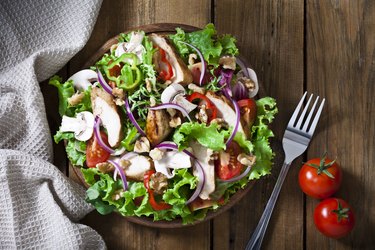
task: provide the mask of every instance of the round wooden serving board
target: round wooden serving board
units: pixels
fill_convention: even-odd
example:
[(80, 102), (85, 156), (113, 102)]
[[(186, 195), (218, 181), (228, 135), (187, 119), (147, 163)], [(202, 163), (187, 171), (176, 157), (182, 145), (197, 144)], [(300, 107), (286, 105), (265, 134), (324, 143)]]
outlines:
[[(181, 219), (177, 219), (170, 221), (155, 221), (151, 218), (143, 216), (141, 217), (132, 216), (122, 217), (131, 222), (139, 224), (146, 226), (158, 228), (175, 228), (195, 225), (202, 222), (207, 221), (226, 211), (230, 208), (245, 196), (252, 187), (255, 182), (254, 180), (249, 182), (245, 188), (238, 191), (231, 197), (227, 204), (224, 205), (214, 211), (209, 211), (206, 216), (203, 220), (195, 221), (193, 224), (183, 225)], [(184, 31), (189, 32), (195, 31), (201, 28), (182, 24), (170, 23), (160, 23), (158, 24), (153, 24), (136, 27), (123, 32), (127, 33), (132, 31), (141, 30), (145, 31), (146, 34), (156, 33), (161, 34), (166, 34), (175, 32), (176, 27), (181, 27)], [(83, 68), (88, 68), (93, 65), (106, 53), (107, 53), (112, 45), (117, 43), (118, 36), (117, 36), (110, 39), (97, 51), (89, 59), (84, 65)], [(87, 188), (89, 186), (85, 183), (81, 170), (80, 172), (80, 167), (72, 166), (69, 161), (70, 169), (74, 169), (74, 174), (77, 176), (81, 183), (83, 185)], [(260, 85), (258, 96), (265, 96), (263, 87)]]

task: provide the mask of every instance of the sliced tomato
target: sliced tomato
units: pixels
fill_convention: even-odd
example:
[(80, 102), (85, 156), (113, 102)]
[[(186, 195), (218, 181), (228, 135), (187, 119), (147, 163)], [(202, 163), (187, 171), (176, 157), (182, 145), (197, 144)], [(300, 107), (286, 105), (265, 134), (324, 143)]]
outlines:
[(192, 102), (196, 100), (201, 100), (205, 102), (207, 107), (207, 109), (210, 113), (209, 112), (209, 117), (208, 122), (212, 121), (213, 119), (217, 118), (217, 109), (215, 105), (209, 100), (209, 98), (202, 94), (197, 92), (194, 92), (186, 98), (189, 102)]
[(249, 99), (244, 99), (240, 100), (237, 102), (240, 108), (241, 112), (241, 116), (244, 121), (251, 127), (255, 121), (257, 113), (256, 108), (256, 103), (254, 99), (248, 98)]
[(173, 77), (173, 69), (171, 65), (166, 56), (166, 51), (159, 47), (159, 51), (161, 59), (161, 61), (164, 66), (159, 75), (164, 81), (169, 80)]
[(152, 208), (156, 211), (164, 210), (172, 208), (172, 206), (164, 202), (157, 202), (155, 199), (154, 192), (150, 187), (149, 183), (151, 178), (151, 175), (155, 173), (155, 170), (148, 170), (144, 175), (144, 185), (148, 192), (149, 196), (149, 202)]
[[(93, 168), (96, 167), (96, 164), (104, 162), (108, 160), (110, 156), (110, 153), (104, 150), (100, 145), (97, 140), (95, 136), (94, 136), (88, 141), (86, 149), (86, 164), (89, 168)], [(108, 144), (108, 138), (106, 134), (102, 131), (100, 133), (104, 143)]]
[(241, 151), (240, 147), (237, 143), (233, 141), (227, 148), (226, 150), (219, 153), (219, 159), (215, 161), (215, 171), (218, 178), (223, 180), (227, 180), (231, 179), (236, 176), (237, 176), (241, 173), (243, 169), (243, 165), (237, 160), (237, 156), (239, 155)]

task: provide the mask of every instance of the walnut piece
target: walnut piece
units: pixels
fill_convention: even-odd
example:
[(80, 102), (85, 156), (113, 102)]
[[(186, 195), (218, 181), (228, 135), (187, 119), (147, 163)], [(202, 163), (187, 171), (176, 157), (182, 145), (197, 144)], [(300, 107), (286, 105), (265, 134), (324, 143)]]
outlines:
[(100, 172), (105, 173), (109, 173), (114, 171), (115, 167), (111, 164), (107, 162), (104, 162), (96, 164), (96, 167)]
[(223, 66), (224, 69), (228, 69), (235, 70), (236, 68), (236, 58), (233, 56), (224, 56), (219, 59), (219, 64)]
[(192, 83), (191, 82), (188, 86), (189, 89), (195, 92), (197, 92), (204, 95), (205, 93), (205, 89), (196, 85), (197, 84)]
[(150, 150), (150, 144), (149, 140), (145, 137), (143, 137), (139, 138), (135, 143), (134, 150), (134, 152), (140, 153), (149, 152)]
[(149, 153), (149, 155), (154, 161), (161, 160), (164, 154), (164, 151), (163, 151), (158, 148), (156, 148), (152, 149)]
[(206, 105), (201, 105), (199, 111), (196, 115), (196, 119), (202, 122), (203, 123), (207, 123), (208, 119), (208, 117), (206, 109)]
[(254, 165), (254, 164), (256, 160), (256, 156), (252, 155), (249, 155), (242, 153), (237, 156), (237, 160), (242, 164), (246, 166), (250, 166)]
[(218, 125), (219, 130), (221, 128), (229, 128), (229, 126), (227, 122), (222, 118), (216, 118), (212, 120), (211, 123), (217, 123)]
[(242, 83), (249, 91), (254, 91), (255, 89), (255, 85), (254, 81), (253, 81), (250, 79), (246, 77), (240, 77), (239, 79), (238, 77), (238, 82)]
[(159, 172), (155, 172), (157, 173), (152, 174), (150, 178), (150, 188), (153, 189), (156, 194), (163, 194), (163, 192), (167, 189), (168, 185), (167, 176)]
[(181, 118), (178, 116), (174, 117), (173, 116), (169, 122), (170, 127), (175, 128), (179, 126), (180, 124), (181, 126)]
[(83, 92), (79, 93), (78, 92), (74, 94), (74, 95), (69, 98), (68, 97), (68, 101), (69, 105), (74, 106), (80, 103), (84, 97), (85, 96)]

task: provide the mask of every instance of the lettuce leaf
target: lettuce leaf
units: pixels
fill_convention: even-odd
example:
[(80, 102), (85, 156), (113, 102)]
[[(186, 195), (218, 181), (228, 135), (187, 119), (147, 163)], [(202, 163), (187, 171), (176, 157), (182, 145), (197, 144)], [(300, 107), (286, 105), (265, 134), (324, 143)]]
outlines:
[(200, 144), (213, 150), (218, 151), (225, 148), (225, 141), (226, 131), (222, 130), (220, 133), (219, 128), (217, 123), (212, 123), (208, 126), (202, 123), (194, 122), (190, 122), (188, 123), (184, 123), (175, 131), (173, 136), (173, 140), (178, 146), (180, 150), (187, 148), (190, 140), (197, 140)]
[(64, 83), (62, 83), (62, 79), (58, 76), (54, 76), (49, 80), (49, 84), (54, 86), (58, 89), (59, 105), (59, 113), (61, 116), (65, 115), (67, 116), (74, 117), (77, 113), (85, 111), (92, 111), (90, 95), (91, 93), (91, 87), (84, 91), (84, 96), (81, 102), (76, 105), (72, 106), (68, 103), (68, 99), (75, 94), (75, 90), (73, 86), (73, 82), (71, 80)]
[[(177, 217), (181, 217), (184, 224), (190, 223), (205, 217), (207, 210), (192, 212), (185, 204), (191, 195), (197, 183), (197, 178), (190, 173), (187, 169), (180, 169), (175, 171), (175, 177), (171, 179), (169, 187), (163, 195), (164, 201), (172, 205), (171, 209), (156, 211), (152, 208), (148, 201), (148, 193), (142, 182), (128, 182), (128, 190), (123, 193), (121, 180), (114, 181), (110, 175), (102, 173), (95, 168), (89, 168), (87, 169), (81, 168), (85, 180), (90, 186), (86, 192), (86, 201), (92, 204), (100, 214), (107, 214), (116, 211), (125, 216), (151, 216), (155, 220), (172, 220)], [(113, 198), (115, 194), (120, 194), (120, 198), (116, 200)], [(139, 204), (134, 201), (138, 199), (142, 200)]]
[(186, 59), (189, 54), (194, 52), (191, 48), (184, 44), (179, 41), (183, 41), (195, 46), (200, 50), (204, 58), (209, 64), (213, 65), (217, 65), (219, 60), (220, 56), (225, 54), (234, 55), (238, 55), (238, 50), (235, 43), (236, 39), (230, 35), (226, 34), (227, 35), (218, 36), (214, 24), (210, 23), (202, 30), (189, 33), (185, 33), (182, 29), (178, 28), (176, 30), (176, 34), (170, 35), (169, 37), (179, 53), (182, 57)]
[(272, 162), (274, 155), (269, 143), (269, 139), (274, 136), (273, 132), (269, 127), (269, 125), (273, 120), (278, 111), (275, 99), (270, 97), (266, 97), (256, 101), (257, 107), (257, 118), (252, 128), (252, 141), (254, 145), (254, 153), (256, 157), (256, 162), (252, 169), (248, 179), (258, 179), (262, 176), (269, 174), (271, 170), (272, 166)]

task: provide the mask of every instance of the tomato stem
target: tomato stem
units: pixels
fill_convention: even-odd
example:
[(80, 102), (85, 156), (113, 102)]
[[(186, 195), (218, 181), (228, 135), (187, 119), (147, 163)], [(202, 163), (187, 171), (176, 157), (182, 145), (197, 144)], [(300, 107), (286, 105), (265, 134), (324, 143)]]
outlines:
[(326, 164), (327, 152), (325, 152), (321, 158), (320, 163), (319, 165), (314, 164), (310, 163), (306, 163), (307, 166), (313, 167), (317, 169), (317, 174), (319, 175), (323, 173), (327, 175), (328, 177), (333, 179), (335, 178), (328, 170), (336, 161), (336, 159), (327, 163)]
[(338, 203), (338, 209), (334, 210), (331, 211), (335, 213), (336, 213), (338, 217), (338, 221), (340, 222), (341, 220), (345, 218), (345, 219), (349, 219), (348, 212), (351, 210), (348, 208), (342, 208), (342, 206), (338, 199), (337, 201)]

